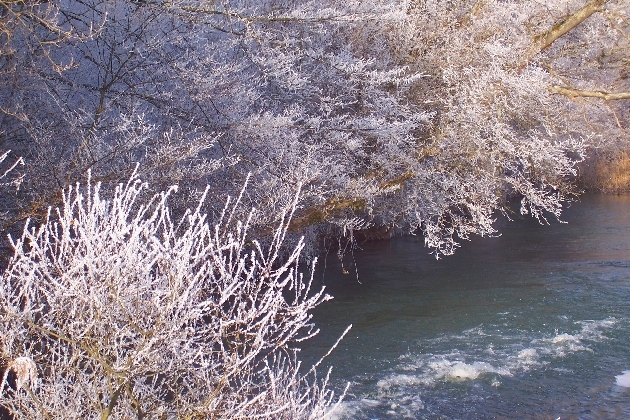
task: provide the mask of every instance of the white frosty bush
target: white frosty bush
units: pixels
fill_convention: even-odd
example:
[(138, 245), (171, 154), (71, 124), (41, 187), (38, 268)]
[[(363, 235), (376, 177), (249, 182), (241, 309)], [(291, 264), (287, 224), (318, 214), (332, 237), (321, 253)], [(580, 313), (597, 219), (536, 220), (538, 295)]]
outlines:
[(324, 417), (333, 401), (333, 393), (326, 388), (328, 377), (318, 379), (314, 368), (300, 370), (295, 344), (316, 334), (309, 311), (330, 298), (323, 290), (311, 291), (311, 280), (304, 280), (297, 270), (302, 242), (286, 258), (279, 255), (291, 214), (286, 213), (267, 247), (247, 237), (249, 220), (242, 222), (231, 220), (240, 200), (227, 204), (218, 224), (211, 226), (199, 209), (187, 212), (181, 220), (171, 221), (167, 200), (172, 190), (154, 196), (147, 205), (138, 201), (147, 186), (135, 178), (118, 186), (111, 199), (102, 199), (99, 185), (66, 189), (61, 206), (39, 228), (27, 224), (21, 237), (12, 241), (15, 254), (0, 281), (0, 342), (3, 360), (12, 361), (5, 371), (13, 370), (18, 377), (18, 386), (2, 381), (0, 405), (20, 418), (35, 419), (156, 419), (241, 418), (308, 419)]

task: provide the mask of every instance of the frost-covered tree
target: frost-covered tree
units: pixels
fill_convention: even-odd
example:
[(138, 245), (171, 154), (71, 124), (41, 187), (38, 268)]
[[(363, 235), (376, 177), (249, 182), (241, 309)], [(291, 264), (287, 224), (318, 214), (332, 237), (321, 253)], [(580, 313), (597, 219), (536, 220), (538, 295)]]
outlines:
[(326, 388), (328, 376), (317, 378), (315, 368), (302, 369), (297, 358), (298, 344), (316, 334), (309, 311), (330, 298), (323, 290), (312, 290), (310, 278), (304, 279), (298, 270), (302, 242), (284, 258), (279, 257), (291, 214), (285, 214), (267, 246), (247, 237), (251, 218), (240, 222), (233, 218), (240, 199), (226, 205), (217, 224), (210, 224), (199, 208), (188, 212), (180, 219), (172, 220), (168, 204), (170, 190), (154, 196), (146, 204), (138, 201), (147, 185), (134, 178), (117, 187), (111, 199), (101, 198), (100, 184), (64, 189), (62, 204), (39, 226), (27, 224), (21, 236), (12, 242), (16, 253), (0, 279), (0, 347), (3, 373), (0, 384), (0, 408), (20, 419), (129, 419), (133, 418), (178, 419), (322, 419), (333, 402), (333, 393)]
[[(623, 97), (628, 6), (622, 0), (484, 1), (383, 0), (375, 1), (242, 0), (216, 1), (179, 0), (171, 2), (135, 1), (70, 1), (55, 3), (67, 26), (90, 37), (71, 37), (49, 48), (46, 56), (25, 52), (21, 71), (12, 73), (14, 81), (0, 92), (2, 143), (26, 158), (26, 182), (4, 226), (30, 216), (43, 218), (48, 204), (60, 201), (62, 189), (83, 179), (90, 169), (94, 179), (114, 184), (127, 178), (138, 161), (142, 172), (158, 191), (177, 181), (181, 186), (181, 203), (193, 203), (208, 184), (212, 195), (236, 194), (248, 174), (253, 177), (246, 199), (261, 210), (252, 228), (267, 234), (282, 209), (290, 205), (296, 185), (304, 185), (300, 205), (289, 229), (315, 237), (327, 233), (339, 234), (372, 225), (393, 232), (422, 232), (437, 255), (453, 253), (460, 238), (493, 233), (494, 213), (507, 210), (506, 200), (516, 196), (522, 200), (521, 211), (541, 219), (560, 216), (563, 201), (572, 195), (571, 181), (588, 145), (599, 144), (598, 133), (623, 145), (624, 101), (612, 106), (613, 94)], [(609, 67), (600, 79), (595, 66), (580, 66), (587, 55)], [(50, 65), (71, 58), (72, 65), (62, 72)], [(588, 79), (603, 85), (590, 88)], [(221, 206), (209, 203), (216, 214)]]
[[(170, 2), (124, 0), (0, 1), (0, 147), (14, 151), (1, 157), (23, 182), (17, 194), (3, 194), (2, 227), (29, 220), (21, 236), (13, 241), (15, 254), (0, 283), (0, 341), (6, 366), (0, 389), (0, 404), (7, 410), (35, 418), (230, 417), (305, 418), (323, 416), (333, 396), (312, 369), (301, 375), (295, 344), (313, 334), (307, 312), (327, 298), (297, 275), (300, 250), (325, 234), (353, 237), (355, 230), (376, 227), (388, 233), (421, 232), (437, 256), (453, 253), (462, 238), (493, 233), (496, 212), (510, 213), (509, 201), (520, 199), (520, 210), (541, 220), (560, 216), (563, 204), (575, 191), (571, 183), (588, 148), (627, 149), (630, 7), (625, 0), (380, 0), (368, 2), (356, 0), (177, 0)], [(251, 180), (239, 206), (225, 206), (220, 197), (237, 195), (248, 176)], [(296, 251), (282, 253), (281, 243), (289, 237), (297, 243)], [(137, 165), (150, 187), (131, 179)], [(98, 187), (74, 188), (89, 175)], [(256, 206), (255, 217), (242, 209)], [(262, 241), (247, 240), (248, 230)], [(206, 198), (194, 212), (187, 209)]]
[(630, 148), (627, 131), (630, 126), (630, 68), (628, 58), (630, 51), (630, 7), (626, 1), (593, 1), (581, 3), (570, 2), (567, 6), (567, 18), (562, 24), (540, 33), (550, 39), (562, 29), (567, 30), (566, 34), (558, 38), (538, 58), (549, 71), (553, 80), (550, 90), (554, 94), (566, 97), (567, 111), (576, 130), (591, 132), (596, 140), (590, 144), (591, 165), (583, 165), (587, 183), (593, 181), (598, 188), (613, 190), (620, 188), (629, 188), (627, 162), (627, 152)]
[[(393, 210), (407, 209), (398, 217), (424, 230), (428, 244), (439, 252), (450, 253), (457, 245), (455, 237), (465, 238), (472, 233), (491, 234), (494, 211), (506, 209), (505, 198), (521, 197), (521, 211), (544, 221), (545, 214), (560, 215), (562, 204), (574, 191), (569, 181), (577, 175), (576, 162), (582, 160), (588, 147), (600, 147), (614, 139), (622, 147), (628, 147), (627, 136), (614, 113), (614, 108), (628, 111), (628, 102), (614, 101), (623, 99), (627, 90), (623, 53), (628, 48), (628, 3), (623, 1), (462, 1), (451, 2), (419, 0), (410, 4), (408, 16), (390, 35), (392, 50), (411, 71), (425, 75), (424, 83), (417, 83), (407, 96), (412, 104), (434, 114), (428, 129), (420, 130), (419, 158), (402, 186), (400, 193), (409, 194)], [(593, 94), (600, 102), (576, 113), (577, 97), (585, 98), (592, 94), (587, 91), (567, 93), (560, 85), (596, 83), (615, 95)], [(599, 64), (588, 63), (599, 56)]]

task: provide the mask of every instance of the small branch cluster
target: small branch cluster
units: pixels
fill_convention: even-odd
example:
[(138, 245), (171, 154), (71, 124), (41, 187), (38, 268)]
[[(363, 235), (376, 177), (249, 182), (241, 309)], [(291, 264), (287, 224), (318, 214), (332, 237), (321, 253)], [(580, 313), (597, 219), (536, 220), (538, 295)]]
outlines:
[[(14, 170), (20, 165), (25, 165), (23, 160), (21, 157), (14, 160), (13, 162), (8, 168), (0, 170), (0, 187), (4, 187), (10, 185), (18, 189), (23, 179), (23, 176), (18, 176), (9, 182), (5, 181), (9, 174)], [(0, 157), (0, 164), (3, 164), (9, 155), (11, 151), (5, 151)]]

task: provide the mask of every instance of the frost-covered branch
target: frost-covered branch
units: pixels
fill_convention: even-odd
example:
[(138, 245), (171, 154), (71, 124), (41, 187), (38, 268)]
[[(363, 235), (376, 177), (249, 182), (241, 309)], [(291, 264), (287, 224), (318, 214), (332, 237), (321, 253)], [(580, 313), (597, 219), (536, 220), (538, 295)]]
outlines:
[(247, 237), (251, 217), (242, 221), (230, 219), (239, 201), (227, 204), (217, 224), (210, 224), (199, 208), (187, 212), (181, 219), (172, 220), (168, 202), (172, 189), (154, 196), (145, 205), (139, 199), (148, 186), (134, 178), (118, 186), (111, 200), (103, 198), (100, 184), (65, 189), (61, 207), (52, 211), (46, 222), (40, 225), (27, 224), (21, 236), (11, 241), (16, 253), (0, 279), (0, 348), (4, 360), (12, 361), (7, 370), (27, 366), (27, 376), (10, 391), (3, 380), (0, 406), (21, 418), (233, 418), (306, 419), (323, 418), (333, 401), (333, 393), (327, 389), (328, 375), (318, 378), (314, 370), (301, 375), (296, 344), (317, 334), (308, 312), (331, 297), (312, 287), (312, 274), (305, 279), (298, 271), (302, 242), (288, 254), (281, 248), (291, 214), (286, 213), (268, 246)]
[(534, 37), (532, 46), (529, 52), (527, 62), (528, 62), (541, 51), (547, 48), (559, 38), (566, 34), (574, 28), (579, 25), (593, 14), (602, 10), (602, 8), (609, 0), (588, 0), (583, 6), (568, 16), (561, 22), (555, 25), (547, 31)]
[(571, 98), (580, 97), (589, 97), (602, 99), (607, 100), (617, 100), (630, 99), (630, 92), (618, 92), (614, 93), (602, 91), (590, 90), (585, 90), (577, 89), (569, 87), (553, 85), (549, 90), (553, 93), (563, 95)]
[[(6, 181), (3, 181), (14, 169), (20, 165), (24, 165), (24, 160), (20, 157), (15, 160), (8, 168), (4, 169), (2, 173), (0, 173), (0, 186), (4, 186), (7, 185)], [(22, 180), (21, 176), (16, 179), (8, 183), (16, 188), (18, 188)], [(9, 156), (10, 150), (4, 152), (0, 157), (0, 164), (2, 164), (7, 158)]]

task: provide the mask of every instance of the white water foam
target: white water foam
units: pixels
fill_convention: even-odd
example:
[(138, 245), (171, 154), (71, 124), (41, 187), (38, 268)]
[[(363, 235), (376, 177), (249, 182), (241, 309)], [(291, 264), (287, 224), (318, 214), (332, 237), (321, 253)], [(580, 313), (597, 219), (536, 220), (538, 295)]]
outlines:
[(616, 380), (616, 385), (623, 387), (630, 388), (630, 370), (625, 370), (627, 371), (623, 371), (621, 375), (619, 375), (615, 376)]
[(550, 355), (561, 358), (574, 353), (582, 351), (586, 351), (593, 352), (586, 342), (599, 342), (605, 340), (605, 336), (603, 335), (603, 331), (611, 328), (618, 322), (613, 317), (608, 319), (597, 321), (590, 320), (576, 322), (576, 324), (581, 325), (581, 330), (572, 334), (556, 332), (555, 336), (531, 341), (540, 348), (541, 353)]
[(495, 373), (504, 376), (511, 376), (511, 373), (505, 369), (499, 369), (488, 363), (484, 362), (474, 362), (470, 364), (458, 361), (456, 362), (445, 361), (430, 363), (428, 367), (434, 371), (434, 377), (437, 379), (442, 379), (456, 381), (474, 380), (487, 373)]
[(359, 407), (360, 401), (343, 401), (335, 407), (332, 411), (328, 412), (325, 418), (329, 420), (336, 420), (349, 419), (355, 417), (359, 411)]
[(419, 396), (401, 398), (398, 402), (392, 402), (388, 399), (376, 400), (364, 398), (359, 400), (343, 402), (325, 416), (327, 420), (347, 420), (361, 418), (365, 415), (365, 411), (370, 411), (370, 409), (379, 406), (383, 408), (388, 417), (407, 419), (417, 419), (414, 413), (425, 408), (423, 403)]
[(530, 334), (524, 333), (512, 337), (506, 336), (496, 337), (495, 342), (508, 342), (501, 347), (486, 342), (493, 337), (481, 327), (465, 331), (460, 335), (445, 336), (437, 339), (441, 344), (449, 344), (463, 349), (441, 354), (424, 354), (417, 356), (410, 354), (401, 356), (402, 363), (395, 368), (396, 372), (377, 382), (380, 393), (389, 393), (397, 389), (418, 386), (432, 386), (439, 382), (459, 382), (479, 380), (485, 378), (490, 379), (493, 385), (498, 386), (497, 377), (507, 377), (546, 365), (553, 359), (562, 358), (577, 352), (587, 351), (591, 352), (590, 343), (599, 342), (606, 339), (603, 332), (616, 324), (617, 320), (610, 318), (599, 321), (582, 321), (574, 323), (582, 327), (577, 331), (570, 333), (557, 331), (553, 334), (546, 337), (532, 339)]
[[(343, 403), (333, 414), (332, 419), (345, 419), (360, 418), (377, 406), (391, 418), (416, 418), (415, 413), (423, 409), (422, 389), (448, 383), (457, 384), (480, 381), (494, 387), (501, 387), (501, 378), (505, 378), (550, 364), (554, 359), (560, 359), (577, 352), (588, 351), (592, 352), (591, 344), (606, 340), (605, 331), (615, 326), (617, 320), (611, 318), (603, 320), (575, 322), (576, 329), (572, 331), (558, 331), (542, 336), (537, 332), (517, 331), (513, 334), (506, 333), (496, 335), (499, 330), (496, 326), (480, 326), (458, 334), (444, 335), (431, 340), (425, 348), (449, 350), (430, 354), (425, 353), (417, 354), (411, 353), (400, 356), (400, 362), (389, 374), (378, 381), (376, 392), (370, 395), (370, 399), (359, 399)], [(617, 377), (617, 385), (630, 387), (630, 370)]]

